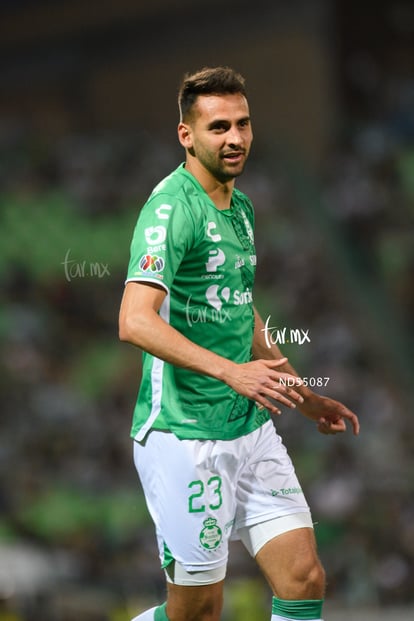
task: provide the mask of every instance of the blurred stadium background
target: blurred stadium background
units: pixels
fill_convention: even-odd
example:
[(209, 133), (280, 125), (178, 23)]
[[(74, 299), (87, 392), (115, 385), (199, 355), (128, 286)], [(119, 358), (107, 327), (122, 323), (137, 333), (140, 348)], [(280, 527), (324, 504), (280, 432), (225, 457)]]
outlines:
[[(163, 598), (163, 578), (158, 566), (153, 534), (132, 463), (129, 427), (140, 371), (140, 354), (117, 340), (117, 317), (134, 221), (152, 185), (184, 159), (175, 137), (177, 83), (186, 71), (214, 64), (231, 64), (247, 77), (255, 134), (253, 153), (240, 185), (256, 202), (258, 263), (257, 306), (276, 326), (309, 330), (311, 344), (285, 344), (284, 351), (304, 376), (330, 377), (325, 393), (345, 401), (362, 419), (361, 437), (320, 437), (309, 422), (286, 411), (278, 423), (313, 508), (321, 554), (329, 576), (326, 618), (332, 621), (405, 620), (412, 617), (414, 602), (414, 428), (412, 405), (414, 395), (413, 330), (414, 292), (414, 5), (411, 0), (300, 0), (284, 1), (157, 0), (2, 0), (0, 7), (0, 390), (0, 621), (125, 621)], [(223, 620), (264, 621), (269, 618), (269, 594), (242, 547), (233, 545)]]

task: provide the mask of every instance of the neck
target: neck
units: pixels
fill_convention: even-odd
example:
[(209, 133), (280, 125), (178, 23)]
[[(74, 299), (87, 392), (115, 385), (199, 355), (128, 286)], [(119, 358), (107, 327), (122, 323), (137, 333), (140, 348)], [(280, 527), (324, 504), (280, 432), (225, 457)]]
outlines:
[(193, 161), (187, 159), (185, 166), (186, 170), (194, 176), (203, 188), (218, 210), (225, 210), (230, 208), (233, 189), (235, 181), (234, 178), (226, 182), (220, 182), (205, 169), (198, 164), (197, 160)]
[(234, 185), (234, 181), (230, 184), (228, 183), (223, 185), (219, 184), (214, 188), (209, 191), (205, 188), (208, 195), (215, 205), (217, 209), (222, 210), (230, 209), (231, 203), (232, 193)]

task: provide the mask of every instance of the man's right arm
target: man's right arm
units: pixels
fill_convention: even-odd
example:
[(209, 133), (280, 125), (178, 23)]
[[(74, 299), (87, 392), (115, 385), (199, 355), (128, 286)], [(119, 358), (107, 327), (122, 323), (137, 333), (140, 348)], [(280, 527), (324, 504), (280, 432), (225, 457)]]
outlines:
[(159, 358), (170, 364), (212, 377), (229, 385), (233, 390), (257, 402), (276, 414), (280, 413), (277, 407), (267, 400), (266, 396), (292, 407), (301, 397), (291, 390), (287, 399), (283, 386), (279, 382), (280, 377), (290, 377), (287, 373), (278, 373), (277, 368), (287, 360), (258, 360), (242, 364), (238, 364), (194, 343), (162, 319), (158, 312), (166, 296), (166, 292), (163, 288), (145, 283), (132, 281), (127, 283), (121, 304), (119, 320), (119, 336), (122, 341), (126, 341)]
[(119, 334), (120, 340), (129, 342), (143, 350), (173, 365), (214, 377), (223, 381), (225, 376), (231, 372), (230, 368), (235, 365), (229, 360), (199, 346), (188, 339), (161, 318), (158, 312), (167, 292), (159, 286), (138, 282), (127, 282), (121, 304), (119, 320)]

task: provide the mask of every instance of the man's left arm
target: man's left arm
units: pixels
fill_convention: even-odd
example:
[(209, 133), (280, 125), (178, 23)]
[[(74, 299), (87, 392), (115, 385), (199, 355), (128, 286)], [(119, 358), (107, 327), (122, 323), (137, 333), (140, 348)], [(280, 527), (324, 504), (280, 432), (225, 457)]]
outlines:
[[(295, 391), (301, 394), (304, 400), (303, 403), (297, 406), (301, 413), (317, 423), (318, 429), (322, 434), (334, 434), (346, 431), (346, 421), (350, 422), (354, 434), (358, 436), (359, 430), (359, 424), (358, 417), (343, 404), (331, 398), (319, 395), (313, 392), (309, 387), (302, 384), (294, 387)], [(253, 357), (256, 359), (280, 359), (284, 357), (278, 346), (266, 338), (266, 326), (255, 308), (255, 325), (253, 341)], [(294, 368), (287, 362), (278, 368), (278, 371), (300, 377)]]

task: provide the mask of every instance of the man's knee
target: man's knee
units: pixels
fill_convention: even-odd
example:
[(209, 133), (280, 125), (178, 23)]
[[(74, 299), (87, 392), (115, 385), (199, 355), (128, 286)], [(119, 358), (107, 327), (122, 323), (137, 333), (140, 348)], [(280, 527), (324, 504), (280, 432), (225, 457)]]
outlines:
[(323, 597), (325, 589), (325, 571), (314, 547), (301, 548), (291, 559), (290, 564), (287, 568), (285, 584), (290, 591), (290, 595), (287, 599), (291, 598), (294, 599), (318, 599)]
[(297, 581), (298, 589), (303, 591), (302, 597), (309, 599), (319, 598), (323, 597), (325, 590), (325, 571), (320, 561), (317, 557), (315, 557), (301, 561), (299, 557), (297, 567), (293, 571), (292, 579)]
[(275, 581), (272, 585), (274, 593), (283, 599), (291, 599), (295, 600), (308, 599), (323, 599), (325, 591), (325, 572), (320, 562), (317, 558), (301, 558), (299, 555), (296, 560), (292, 564), (282, 579)]
[(291, 531), (283, 534), (268, 542), (256, 555), (256, 559), (275, 594), (283, 599), (319, 599), (324, 596), (325, 586), (325, 573), (318, 557), (313, 531), (306, 528)]

